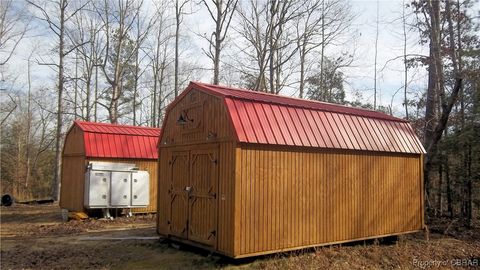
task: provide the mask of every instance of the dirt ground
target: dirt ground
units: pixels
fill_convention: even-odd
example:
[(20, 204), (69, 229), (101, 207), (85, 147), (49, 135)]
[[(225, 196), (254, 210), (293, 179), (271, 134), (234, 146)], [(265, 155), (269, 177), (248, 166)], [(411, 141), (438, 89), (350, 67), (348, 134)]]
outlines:
[(425, 240), (424, 235), (420, 233), (406, 236), (393, 243), (382, 243), (377, 241), (361, 242), (345, 245), (340, 245), (240, 260), (233, 260), (194, 248), (167, 243), (155, 233), (155, 217), (151, 215), (138, 215), (131, 218), (118, 218), (112, 221), (95, 219), (80, 221), (73, 220), (63, 223), (58, 205), (17, 205), (0, 208), (1, 260), (1, 269), (210, 269), (214, 268), (231, 269), (410, 269), (479, 268), (480, 261), (480, 232), (478, 228), (474, 230), (455, 232), (454, 236), (432, 233), (429, 242)]

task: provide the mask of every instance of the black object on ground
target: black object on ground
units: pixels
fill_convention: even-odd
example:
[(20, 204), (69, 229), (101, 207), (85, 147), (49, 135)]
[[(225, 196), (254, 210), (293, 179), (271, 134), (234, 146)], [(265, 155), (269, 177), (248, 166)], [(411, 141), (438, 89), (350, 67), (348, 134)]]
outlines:
[(11, 206), (13, 203), (13, 198), (12, 196), (8, 194), (4, 194), (1, 198), (1, 205), (4, 206)]

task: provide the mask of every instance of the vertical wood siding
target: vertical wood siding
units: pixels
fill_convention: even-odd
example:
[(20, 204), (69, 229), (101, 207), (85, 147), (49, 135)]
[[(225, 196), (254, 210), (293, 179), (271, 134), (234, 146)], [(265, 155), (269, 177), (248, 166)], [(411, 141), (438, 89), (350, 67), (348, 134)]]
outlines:
[[(218, 145), (218, 184), (216, 188), (217, 211), (216, 218), (216, 243), (205, 247), (232, 257), (243, 257), (338, 242), (375, 237), (419, 230), (423, 227), (422, 172), (422, 156), (417, 154), (385, 153), (367, 151), (335, 150), (301, 147), (249, 144), (238, 144), (222, 99), (193, 89), (175, 102), (173, 107), (168, 110), (160, 139), (159, 156), (157, 227), (158, 233), (193, 244), (202, 243), (181, 233), (188, 220), (175, 225), (178, 233), (172, 233), (171, 219), (189, 214), (188, 208), (172, 211), (172, 183), (173, 157), (183, 152), (189, 161), (195, 151)], [(175, 168), (180, 178), (188, 176), (188, 186), (193, 183), (189, 165), (185, 165), (185, 172)], [(213, 216), (206, 212), (194, 215), (209, 217)]]
[[(216, 201), (217, 205), (216, 224), (216, 250), (227, 255), (233, 255), (234, 231), (233, 209), (234, 203), (234, 170), (235, 140), (222, 99), (194, 90), (177, 103), (168, 113), (164, 125), (159, 150), (159, 159), (158, 167), (161, 172), (158, 176), (158, 191), (157, 232), (163, 235), (171, 235), (169, 220), (171, 216), (171, 195), (169, 191), (171, 184), (169, 162), (174, 152), (183, 151), (191, 152), (208, 146), (214, 143), (218, 143), (218, 180)], [(179, 125), (177, 121), (183, 111), (187, 111), (188, 117), (201, 122), (198, 126)], [(214, 137), (208, 136), (215, 133)]]
[[(224, 254), (233, 256), (234, 232), (234, 214), (233, 210), (234, 202), (234, 166), (235, 168), (234, 158), (235, 144), (226, 142), (219, 144), (218, 158), (217, 197), (216, 195), (217, 213), (214, 222), (216, 223), (217, 241), (214, 245), (218, 251)], [(171, 229), (172, 217), (175, 218), (179, 213), (172, 214), (172, 200), (169, 191), (172, 185), (170, 167), (170, 157), (179, 153), (184, 153), (207, 146), (207, 144), (192, 146), (181, 146), (162, 148), (160, 150), (161, 157), (159, 160), (159, 168), (163, 173), (159, 174), (158, 189), (158, 203), (157, 218), (158, 216), (157, 229), (158, 233), (163, 235), (176, 234)], [(206, 218), (210, 215), (207, 213), (194, 213), (197, 215), (202, 215)], [(184, 170), (188, 170), (186, 165)], [(188, 211), (186, 207), (184, 211)]]
[(62, 181), (60, 197), (60, 207), (72, 211), (85, 211), (84, 206), (84, 188), (86, 167), (90, 161), (129, 163), (133, 163), (137, 165), (139, 169), (148, 171), (150, 175), (150, 203), (148, 207), (144, 208), (132, 208), (132, 212), (141, 213), (152, 213), (156, 212), (157, 198), (157, 180), (158, 176), (157, 171), (157, 162), (153, 160), (123, 159), (102, 159), (98, 158), (94, 159), (86, 159), (82, 156), (66, 156), (64, 155), (62, 163)]
[(65, 139), (63, 151), (63, 155), (85, 155), (83, 132), (80, 128), (75, 125), (74, 125), (68, 133)]
[[(160, 142), (162, 146), (180, 145), (220, 141), (225, 140), (232, 140), (232, 131), (228, 117), (222, 99), (196, 90), (193, 90), (173, 107), (167, 114), (163, 128)], [(182, 114), (182, 112), (186, 112), (188, 116), (189, 120), (193, 120), (196, 124), (191, 124), (180, 125), (176, 122)], [(216, 136), (208, 138), (210, 134)]]
[(235, 143), (222, 143), (220, 146), (219, 157), (218, 202), (218, 230), (217, 249), (221, 252), (227, 255), (233, 256), (234, 234), (234, 192), (235, 182), (234, 184), (235, 176), (235, 163), (234, 159), (235, 155)]
[(72, 211), (85, 211), (84, 206), (84, 191), (86, 166), (90, 161), (109, 162), (132, 163), (136, 164), (140, 170), (145, 170), (149, 172), (150, 176), (150, 203), (148, 207), (144, 208), (132, 208), (132, 212), (141, 213), (152, 213), (156, 212), (157, 200), (157, 181), (158, 177), (157, 170), (157, 160), (126, 159), (104, 158), (85, 158), (85, 154), (83, 132), (77, 126), (73, 126), (66, 136), (62, 160), (62, 172), (60, 198), (60, 207)]
[(317, 245), (418, 230), (423, 227), (422, 197), (421, 155), (407, 155), (403, 154), (346, 152), (322, 150), (315, 152), (311, 149), (299, 150), (249, 145), (236, 149), (235, 238), (234, 253), (236, 257), (251, 254), (266, 253)]
[(84, 211), (84, 185), (85, 163), (85, 158), (82, 156), (63, 156), (62, 161), (61, 187), (60, 194), (60, 200), (59, 204), (61, 208), (71, 211), (79, 212)]
[(85, 157), (83, 133), (77, 126), (74, 126), (67, 134), (64, 145), (62, 156), (61, 184), (60, 191), (60, 199), (59, 204), (61, 208), (67, 209), (70, 211), (84, 211), (83, 203), (84, 199), (84, 184), (85, 162)]

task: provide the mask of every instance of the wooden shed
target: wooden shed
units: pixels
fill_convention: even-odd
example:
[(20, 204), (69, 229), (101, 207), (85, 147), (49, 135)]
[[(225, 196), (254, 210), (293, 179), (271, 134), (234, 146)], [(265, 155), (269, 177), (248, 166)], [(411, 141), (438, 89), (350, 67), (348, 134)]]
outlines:
[(73, 212), (84, 212), (84, 197), (85, 173), (89, 162), (96, 161), (126, 163), (133, 163), (137, 165), (140, 170), (148, 171), (150, 175), (150, 205), (146, 208), (133, 208), (131, 212), (143, 213), (152, 212), (156, 212), (157, 200), (157, 164), (158, 154), (157, 145), (161, 129), (155, 128), (120, 125), (101, 123), (78, 121), (74, 121), (66, 136), (62, 156), (61, 184), (60, 193), (60, 207)]
[(188, 87), (168, 108), (160, 138), (159, 153), (159, 168), (163, 173), (159, 175), (158, 190), (158, 233), (171, 239), (206, 248), (230, 257), (239, 258), (330, 244), (408, 233), (423, 229), (424, 225), (422, 161), (425, 151), (408, 122), (379, 112), (326, 103), (297, 99), (257, 92), (192, 82)]

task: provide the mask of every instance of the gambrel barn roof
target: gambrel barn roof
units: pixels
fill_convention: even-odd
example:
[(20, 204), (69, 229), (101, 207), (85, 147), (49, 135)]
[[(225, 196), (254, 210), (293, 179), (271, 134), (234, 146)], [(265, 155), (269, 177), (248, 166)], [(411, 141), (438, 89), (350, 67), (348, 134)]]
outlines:
[(83, 141), (86, 157), (95, 158), (119, 158), (158, 159), (157, 143), (159, 138), (160, 129), (156, 128), (133, 126), (91, 122), (75, 121), (72, 127), (76, 126), (83, 131)]
[[(241, 89), (195, 82), (191, 82), (187, 89), (181, 95), (185, 95), (194, 89), (216, 96), (223, 99), (231, 121), (232, 126), (237, 138), (238, 142), (274, 145), (281, 145), (338, 149), (423, 154), (425, 150), (413, 130), (408, 121), (375, 111), (322, 102), (294, 98)], [(182, 98), (178, 98), (168, 108), (172, 108)]]

